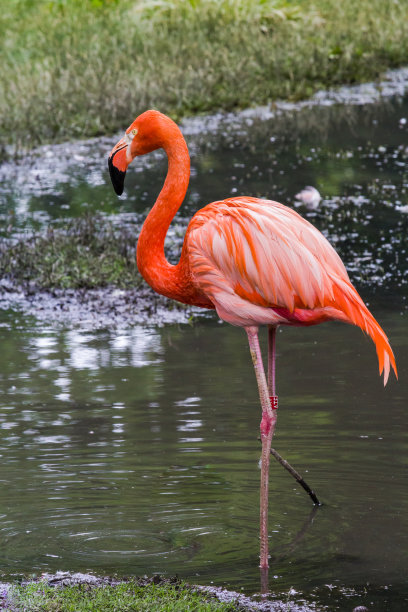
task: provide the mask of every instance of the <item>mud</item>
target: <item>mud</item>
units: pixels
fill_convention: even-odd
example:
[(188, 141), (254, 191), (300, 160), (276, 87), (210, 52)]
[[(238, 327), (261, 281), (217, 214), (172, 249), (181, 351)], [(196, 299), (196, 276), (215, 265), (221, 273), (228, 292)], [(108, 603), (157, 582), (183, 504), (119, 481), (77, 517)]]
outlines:
[[(67, 289), (57, 288), (45, 289), (38, 286), (34, 281), (22, 282), (11, 277), (0, 278), (0, 310), (17, 309), (34, 316), (40, 322), (85, 329), (123, 329), (136, 324), (156, 325), (160, 326), (169, 323), (186, 323), (198, 316), (208, 315), (208, 311), (191, 307), (168, 299), (155, 293), (139, 276), (136, 287), (130, 289), (120, 288), (114, 286), (91, 288)], [(118, 231), (117, 242), (122, 241), (130, 252), (129, 257), (134, 257), (135, 247), (142, 223), (137, 215), (120, 214), (109, 218), (109, 226)], [(187, 223), (187, 220), (180, 220), (169, 229), (166, 241), (166, 255), (169, 261), (175, 263), (179, 256)], [(24, 235), (17, 233), (8, 239), (3, 239), (3, 244), (14, 244), (19, 241), (29, 239), (32, 234)], [(64, 225), (57, 222), (52, 225), (59, 231), (64, 231)], [(101, 224), (102, 229), (106, 229), (102, 219)]]
[(205, 314), (205, 311), (176, 303), (154, 293), (152, 289), (146, 285), (137, 289), (125, 290), (112, 287), (96, 289), (64, 289), (42, 290), (28, 286), (15, 286), (10, 280), (4, 279), (0, 281), (0, 309), (19, 309), (30, 315), (34, 316), (40, 322), (91, 330), (100, 329), (124, 329), (135, 324), (157, 325), (159, 326), (170, 323), (184, 323), (191, 322), (193, 318)]
[(304, 601), (295, 601), (291, 598), (297, 593), (294, 591), (289, 593), (288, 598), (284, 601), (278, 599), (274, 601), (267, 599), (262, 599), (260, 595), (260, 601), (236, 592), (227, 590), (220, 587), (194, 586), (193, 588), (213, 595), (223, 603), (234, 603), (243, 608), (243, 610), (265, 612), (315, 612), (327, 610), (327, 607)]

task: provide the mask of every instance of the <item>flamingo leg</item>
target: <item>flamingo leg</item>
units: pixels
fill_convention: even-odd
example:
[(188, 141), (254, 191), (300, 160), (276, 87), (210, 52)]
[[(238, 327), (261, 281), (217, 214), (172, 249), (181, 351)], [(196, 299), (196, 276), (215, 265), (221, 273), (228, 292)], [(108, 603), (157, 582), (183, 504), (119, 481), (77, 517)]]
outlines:
[(275, 376), (276, 358), (276, 334), (277, 326), (268, 326), (268, 387), (270, 396), (276, 396), (276, 380)]
[[(278, 399), (276, 393), (276, 380), (275, 376), (276, 358), (276, 326), (268, 326), (268, 390), (270, 397), (271, 405), (276, 408), (278, 407)], [(320, 506), (321, 504), (316, 494), (309, 486), (302, 477), (274, 448), (270, 448), (270, 452), (275, 458), (297, 481), (309, 495), (316, 506)], [(272, 411), (276, 414), (277, 410)], [(275, 417), (275, 424), (276, 422), (276, 416)]]
[(276, 411), (272, 411), (269, 395), (268, 386), (264, 370), (258, 336), (258, 327), (253, 326), (246, 328), (249, 344), (257, 381), (262, 410), (262, 417), (260, 428), (262, 446), (261, 465), (260, 513), (260, 567), (264, 569), (269, 567), (268, 560), (268, 502), (269, 480), (269, 470), (271, 443), (276, 421)]

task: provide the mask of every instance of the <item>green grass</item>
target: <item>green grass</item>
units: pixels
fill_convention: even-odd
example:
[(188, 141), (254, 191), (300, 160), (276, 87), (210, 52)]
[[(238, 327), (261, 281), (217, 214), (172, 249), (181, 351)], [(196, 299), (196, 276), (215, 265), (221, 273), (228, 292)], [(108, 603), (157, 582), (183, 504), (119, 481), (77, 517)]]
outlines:
[(8, 240), (0, 240), (0, 277), (6, 277), (20, 284), (30, 283), (36, 287), (49, 289), (54, 288), (92, 288), (110, 285), (122, 288), (136, 287), (141, 283), (142, 279), (137, 269), (135, 258), (136, 233), (126, 227), (115, 228), (112, 223), (100, 216), (87, 216), (65, 223), (63, 227), (20, 239), (12, 245)]
[(177, 118), (182, 115), (261, 104), (280, 98), (300, 99), (309, 96), (319, 88), (377, 78), (385, 69), (408, 63), (408, 1), (359, 0), (200, 0), (7, 0), (2, 6), (0, 18), (0, 41), (3, 53), (0, 86), (1, 147), (10, 144), (21, 150), (39, 143), (109, 133), (127, 127), (136, 115), (153, 106)]
[(52, 587), (43, 582), (34, 583), (14, 588), (8, 602), (8, 607), (2, 608), (12, 612), (16, 611), (39, 612), (125, 612), (129, 611), (150, 612), (230, 612), (238, 611), (238, 607), (233, 604), (224, 604), (208, 596), (195, 592), (189, 587), (183, 583), (140, 586), (136, 581), (122, 582), (116, 586), (95, 586), (81, 585), (62, 587)]

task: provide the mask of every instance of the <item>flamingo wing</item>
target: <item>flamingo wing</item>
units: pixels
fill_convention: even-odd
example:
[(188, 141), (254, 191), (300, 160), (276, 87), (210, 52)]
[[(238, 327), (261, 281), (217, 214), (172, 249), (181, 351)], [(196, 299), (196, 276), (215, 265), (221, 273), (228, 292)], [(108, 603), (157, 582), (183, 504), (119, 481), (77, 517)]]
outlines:
[(220, 317), (235, 325), (283, 324), (310, 325), (330, 319), (342, 320), (359, 326), (372, 337), (376, 345), (380, 368), (386, 383), (391, 363), (396, 373), (394, 356), (383, 331), (366, 307), (351, 282), (342, 261), (328, 241), (316, 228), (290, 208), (276, 202), (243, 196), (212, 203), (200, 210), (193, 218), (189, 226), (185, 244), (192, 278), (199, 291), (212, 301)]
[(194, 216), (189, 228), (188, 239), (189, 260), (194, 279), (207, 294), (215, 298), (219, 292), (232, 291), (239, 295), (247, 293), (252, 295), (251, 301), (263, 306), (284, 308), (292, 313), (295, 308), (312, 309), (325, 306), (334, 299), (332, 277), (349, 279), (342, 261), (328, 242), (318, 230), (294, 211), (278, 203), (254, 198), (234, 198), (209, 204)]

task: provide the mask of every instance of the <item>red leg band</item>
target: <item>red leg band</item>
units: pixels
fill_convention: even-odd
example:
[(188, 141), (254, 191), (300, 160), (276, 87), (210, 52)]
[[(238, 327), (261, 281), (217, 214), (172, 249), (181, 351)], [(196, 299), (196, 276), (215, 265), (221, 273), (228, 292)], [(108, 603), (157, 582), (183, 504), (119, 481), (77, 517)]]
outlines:
[(271, 405), (272, 410), (277, 410), (278, 408), (278, 396), (273, 395), (269, 397), (271, 398), (270, 399)]

